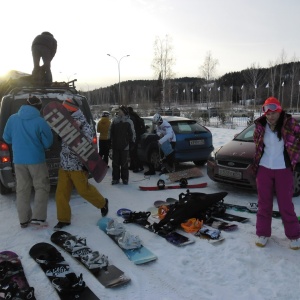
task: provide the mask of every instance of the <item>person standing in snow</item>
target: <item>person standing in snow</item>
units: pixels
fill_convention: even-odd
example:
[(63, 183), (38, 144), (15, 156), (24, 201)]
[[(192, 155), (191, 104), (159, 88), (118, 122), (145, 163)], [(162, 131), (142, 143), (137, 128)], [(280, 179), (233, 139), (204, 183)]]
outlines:
[(129, 151), (130, 147), (134, 146), (135, 138), (136, 137), (133, 123), (128, 114), (128, 108), (122, 105), (119, 108), (118, 114), (113, 120), (111, 124), (110, 131), (110, 136), (112, 147), (112, 185), (119, 183), (120, 177), (124, 185), (128, 185), (129, 176), (128, 161), (129, 155)]
[[(42, 69), (45, 79), (45, 84), (49, 86), (52, 82), (51, 62), (56, 53), (57, 49), (57, 42), (53, 35), (49, 32), (42, 32), (42, 34), (36, 36), (32, 43), (32, 48), (31, 46), (33, 60), (34, 68), (32, 72), (33, 77), (36, 81), (38, 79), (38, 75)], [(42, 58), (44, 65), (40, 68), (40, 58)]]
[(300, 126), (297, 121), (283, 110), (279, 101), (273, 97), (269, 97), (264, 103), (262, 107), (264, 114), (254, 122), (256, 127), (254, 133), (255, 152), (253, 168), (256, 175), (256, 179), (258, 195), (258, 208), (256, 226), (256, 235), (257, 233), (256, 245), (263, 248), (271, 235), (271, 228), (274, 191), (276, 193), (278, 205), (287, 238), (290, 239), (290, 248), (296, 250), (300, 249), (300, 225), (294, 207), (292, 200), (293, 194), (293, 171), (300, 158)]
[(108, 111), (103, 111), (102, 116), (97, 125), (97, 132), (100, 134), (99, 139), (99, 154), (102, 159), (108, 164), (109, 158), (110, 141), (109, 136), (109, 130), (111, 122), (109, 118), (110, 114)]
[[(54, 230), (59, 230), (71, 224), (71, 213), (70, 200), (73, 187), (75, 187), (79, 195), (86, 200), (99, 209), (101, 209), (102, 216), (106, 216), (108, 212), (108, 199), (104, 198), (95, 187), (88, 182), (88, 172), (80, 160), (77, 156), (66, 143), (62, 141), (62, 147), (60, 155), (60, 164), (57, 187), (55, 196), (56, 200), (57, 214), (58, 223), (54, 228)], [(76, 121), (78, 128), (91, 143), (93, 136), (92, 128), (79, 108), (79, 102), (74, 99), (65, 99), (63, 105), (69, 112), (74, 120)]]
[[(35, 225), (46, 225), (47, 211), (47, 207), (50, 189), (50, 185), (48, 169), (46, 162), (45, 151), (53, 144), (53, 135), (51, 129), (47, 123), (40, 115), (40, 111), (42, 107), (42, 100), (34, 96), (27, 98), (27, 105), (22, 105), (17, 113), (10, 116), (4, 129), (3, 138), (7, 143), (12, 145), (14, 169), (16, 178), (16, 204), (21, 228), (26, 228), (30, 222)], [(32, 185), (35, 191), (33, 209), (30, 206)]]

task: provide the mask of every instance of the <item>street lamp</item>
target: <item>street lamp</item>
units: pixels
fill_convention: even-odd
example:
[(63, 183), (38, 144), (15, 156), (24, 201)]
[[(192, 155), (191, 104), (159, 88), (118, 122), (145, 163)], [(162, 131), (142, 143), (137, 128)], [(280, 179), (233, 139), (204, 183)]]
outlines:
[(109, 56), (115, 59), (118, 65), (119, 82), (119, 104), (121, 104), (121, 96), (120, 81), (120, 63), (123, 58), (128, 57), (131, 55), (126, 55), (120, 58), (119, 60), (113, 56), (109, 54), (106, 54)]

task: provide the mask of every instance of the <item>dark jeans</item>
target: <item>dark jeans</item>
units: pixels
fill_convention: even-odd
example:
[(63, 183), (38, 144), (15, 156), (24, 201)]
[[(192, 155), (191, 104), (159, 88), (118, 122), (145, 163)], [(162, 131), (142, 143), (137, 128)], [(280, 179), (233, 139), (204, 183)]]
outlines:
[(119, 150), (113, 149), (112, 162), (112, 180), (119, 180), (120, 178), (123, 180), (127, 180), (127, 182), (129, 178), (128, 159), (129, 151), (127, 150)]
[(133, 148), (131, 148), (129, 152), (130, 158), (130, 166), (129, 168), (133, 170), (140, 168), (143, 168), (143, 164), (141, 162), (138, 157), (137, 150), (137, 143), (135, 143)]
[(104, 161), (108, 164), (109, 158), (110, 141), (111, 140), (99, 140), (99, 154)]
[(41, 45), (34, 45), (32, 48), (32, 52), (34, 68), (31, 74), (35, 77), (39, 72), (40, 65), (40, 58), (42, 58), (44, 65), (43, 65), (45, 81), (46, 84), (52, 83), (51, 63), (52, 58), (50, 50), (46, 47)]

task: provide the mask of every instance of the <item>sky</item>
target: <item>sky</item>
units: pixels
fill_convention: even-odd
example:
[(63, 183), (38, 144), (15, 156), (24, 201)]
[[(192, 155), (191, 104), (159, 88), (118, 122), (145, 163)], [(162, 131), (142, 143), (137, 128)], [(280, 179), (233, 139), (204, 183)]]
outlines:
[(35, 0), (12, 0), (1, 3), (1, 12), (0, 25), (1, 31), (0, 76), (12, 69), (31, 73), (33, 66), (31, 51), (31, 44), (36, 35), (44, 31), (50, 31), (58, 41), (57, 53), (52, 62), (53, 81), (65, 81), (77, 78), (77, 87), (85, 91), (118, 83), (120, 65), (120, 81), (143, 79), (157, 79), (151, 66), (154, 54), (154, 42), (156, 37), (164, 39), (167, 34), (172, 39), (173, 53), (177, 63), (172, 67), (176, 77), (200, 77), (200, 70), (209, 51), (218, 62), (216, 77), (232, 72), (244, 70), (254, 64), (264, 68), (280, 59), (282, 53), (285, 53), (285, 61), (288, 62), (300, 55), (300, 39), (298, 38), (300, 2), (296, 0), (210, 0), (84, 0), (68, 0), (47, 2)]

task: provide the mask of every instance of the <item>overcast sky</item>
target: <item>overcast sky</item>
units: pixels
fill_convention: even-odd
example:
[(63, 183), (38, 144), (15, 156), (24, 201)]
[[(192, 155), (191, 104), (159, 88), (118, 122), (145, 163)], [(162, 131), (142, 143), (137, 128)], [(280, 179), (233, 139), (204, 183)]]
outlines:
[[(140, 79), (155, 79), (151, 64), (153, 57), (153, 46), (156, 36), (163, 39), (167, 33), (172, 38), (173, 54), (176, 60), (173, 70), (177, 77), (200, 77), (200, 69), (208, 52), (211, 51), (213, 58), (218, 60), (217, 75), (221, 76), (228, 72), (240, 71), (254, 64), (267, 68), (271, 62), (276, 62), (285, 53), (287, 62), (300, 57), (300, 39), (298, 34), (300, 26), (300, 0), (122, 0), (54, 0), (50, 1), (36, 0), (9, 0), (1, 3), (1, 16), (0, 20), (1, 36), (0, 75), (11, 69), (31, 73), (33, 66), (31, 51), (32, 40), (43, 31), (50, 31), (58, 41), (57, 53), (52, 62), (53, 79), (59, 81), (77, 78), (79, 88), (86, 90), (107, 86), (118, 82), (118, 60), (126, 55), (131, 55), (122, 59), (120, 63), (121, 81)], [(107, 56), (108, 52), (117, 59)]]

